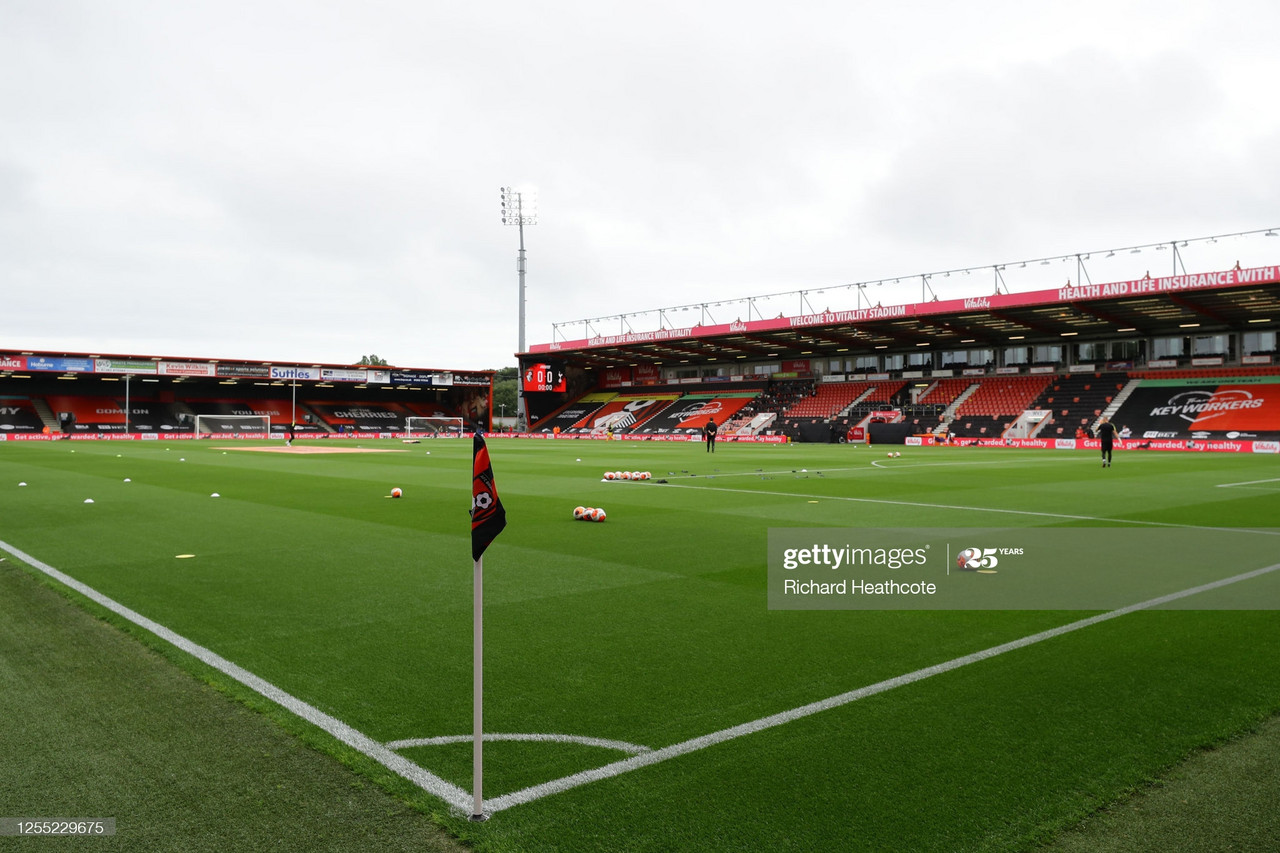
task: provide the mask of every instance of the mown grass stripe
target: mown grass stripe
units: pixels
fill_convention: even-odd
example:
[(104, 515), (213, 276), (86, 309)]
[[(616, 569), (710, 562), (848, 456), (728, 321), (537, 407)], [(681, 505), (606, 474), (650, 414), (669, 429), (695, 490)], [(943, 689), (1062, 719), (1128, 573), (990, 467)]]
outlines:
[(470, 808), (471, 796), (459, 787), (436, 776), (353, 728), (202, 646), (157, 623), (64, 573), (1, 540), (0, 549), (132, 623), (148, 631), (316, 726), (433, 795), (460, 809)]
[(815, 702), (595, 768), (488, 800), (486, 804), (489, 812), (493, 813), (652, 765), (721, 743), (781, 725), (988, 659), (1132, 613), (1156, 607), (1201, 593), (1265, 575), (1280, 569), (1280, 562), (1272, 565), (1147, 600), (1050, 629)]

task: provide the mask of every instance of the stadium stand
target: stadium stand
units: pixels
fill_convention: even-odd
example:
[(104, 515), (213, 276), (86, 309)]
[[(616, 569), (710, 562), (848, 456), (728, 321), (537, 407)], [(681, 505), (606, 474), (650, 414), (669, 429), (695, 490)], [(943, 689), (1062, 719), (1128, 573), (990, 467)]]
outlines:
[(939, 380), (933, 385), (917, 401), (922, 404), (930, 404), (948, 406), (962, 393), (972, 385), (980, 382), (980, 378), (968, 377), (953, 377)]
[(569, 433), (597, 434), (633, 432), (648, 420), (666, 408), (678, 398), (675, 394), (639, 395), (623, 395), (619, 394), (591, 414), (572, 425), (569, 429)]
[(305, 406), (315, 413), (323, 424), (335, 431), (403, 431), (406, 418), (415, 414), (401, 403), (372, 403), (356, 401), (341, 402), (321, 401), (307, 401)]
[(532, 424), (530, 431), (537, 433), (546, 433), (567, 432), (576, 424), (588, 418), (617, 396), (615, 392), (601, 391), (592, 391), (568, 403)]
[(1129, 372), (1129, 378), (1162, 380), (1167, 379), (1194, 379), (1260, 376), (1274, 375), (1280, 373), (1280, 367), (1272, 365), (1258, 366), (1224, 367), (1212, 368), (1160, 369), (1137, 370)]
[(877, 387), (876, 383), (862, 382), (831, 383), (820, 383), (812, 395), (803, 398), (782, 412), (783, 418), (827, 418), (839, 413), (869, 390)]
[(1220, 370), (1216, 376), (1191, 376), (1142, 380), (1111, 418), (1114, 423), (1131, 428), (1135, 439), (1280, 439), (1280, 376), (1253, 374), (1224, 375)]
[(674, 401), (645, 420), (642, 426), (631, 431), (642, 434), (695, 434), (700, 432), (709, 420), (715, 420), (721, 433), (727, 433), (726, 423), (757, 396), (748, 392), (737, 395), (689, 395)]
[(964, 401), (957, 413), (957, 417), (966, 417), (986, 415), (995, 416), (1016, 416), (1029, 407), (1031, 403), (1049, 383), (1051, 376), (1043, 375), (1029, 376), (1002, 377), (984, 380), (977, 391)]
[(432, 403), (408, 402), (403, 405), (410, 411), (413, 416), (422, 417), (460, 417), (461, 415), (455, 410), (445, 405)]
[[(978, 388), (958, 406), (955, 416), (947, 426), (947, 432), (956, 437), (1000, 437), (1032, 403), (1053, 377), (1046, 375), (989, 378), (981, 381)], [(954, 391), (953, 400), (975, 383), (973, 378), (941, 380), (948, 383), (947, 393)]]
[(115, 431), (122, 432), (126, 429), (123, 404), (110, 397), (96, 396), (52, 395), (44, 398), (46, 403), (57, 418), (64, 432), (87, 432), (102, 433)]
[(1128, 381), (1128, 375), (1122, 372), (1095, 372), (1089, 373), (1070, 374), (1054, 378), (1050, 384), (1027, 408), (1050, 410), (1052, 422), (1045, 426), (1040, 435), (1058, 438), (1073, 438), (1078, 429), (1088, 430)]
[(1011, 424), (1016, 416), (1008, 415), (974, 415), (963, 417), (957, 417), (948, 426), (948, 431), (952, 436), (978, 438), (999, 438)]
[(30, 398), (11, 396), (0, 396), (0, 430), (7, 432), (41, 432), (47, 427)]

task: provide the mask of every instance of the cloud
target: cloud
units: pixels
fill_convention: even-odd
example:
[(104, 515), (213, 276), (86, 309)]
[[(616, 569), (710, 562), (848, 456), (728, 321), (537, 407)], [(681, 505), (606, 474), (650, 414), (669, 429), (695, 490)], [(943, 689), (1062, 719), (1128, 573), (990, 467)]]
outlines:
[(14, 284), (0, 328), (3, 343), (94, 351), (107, 347), (149, 353), (342, 362), (372, 350), (406, 366), (494, 367), (509, 363), (516, 344), (516, 232), (498, 222), (498, 186), (531, 184), (540, 189), (540, 223), (528, 229), (528, 342), (550, 341), (553, 323), (1075, 250), (1256, 227), (1276, 210), (1276, 120), (1265, 108), (1277, 61), (1265, 36), (1280, 19), (1270, 4), (1235, 3), (1202, 11), (1142, 3), (1082, 3), (1066, 11), (995, 0), (979, 9), (940, 3), (864, 8), (856, 4), (658, 3), (629, 7), (574, 2), (466, 4), (11, 3), (0, 41), (0, 280)]

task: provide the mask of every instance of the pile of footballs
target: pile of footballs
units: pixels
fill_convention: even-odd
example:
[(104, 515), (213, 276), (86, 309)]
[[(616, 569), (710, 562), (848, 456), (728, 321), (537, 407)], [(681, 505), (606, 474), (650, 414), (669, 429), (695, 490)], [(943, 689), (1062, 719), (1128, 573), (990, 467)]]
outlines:
[(890, 458), (897, 458), (901, 456), (901, 452), (895, 452), (887, 452), (887, 456)]
[(575, 520), (599, 522), (606, 520), (607, 516), (604, 508), (598, 508), (578, 506), (573, 509), (573, 516)]
[(651, 479), (651, 472), (637, 472), (615, 471), (611, 471), (603, 473), (603, 479), (611, 481), (614, 480), (647, 480)]

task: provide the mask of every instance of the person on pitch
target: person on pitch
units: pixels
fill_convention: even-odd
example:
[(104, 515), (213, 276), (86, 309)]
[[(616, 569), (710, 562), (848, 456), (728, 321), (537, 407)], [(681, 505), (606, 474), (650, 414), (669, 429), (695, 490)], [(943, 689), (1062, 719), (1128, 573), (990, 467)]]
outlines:
[(715, 444), (718, 428), (713, 418), (709, 418), (703, 429), (703, 432), (706, 443), (706, 450), (711, 453), (715, 453)]
[(1111, 467), (1113, 444), (1116, 433), (1114, 425), (1110, 423), (1109, 418), (1103, 417), (1095, 430), (1095, 435), (1101, 442), (1102, 467), (1107, 468)]

